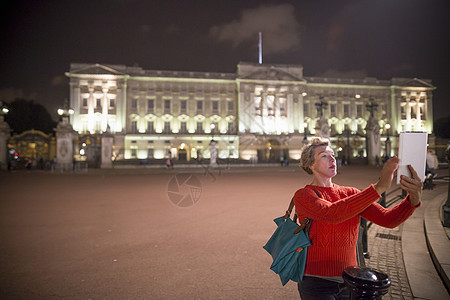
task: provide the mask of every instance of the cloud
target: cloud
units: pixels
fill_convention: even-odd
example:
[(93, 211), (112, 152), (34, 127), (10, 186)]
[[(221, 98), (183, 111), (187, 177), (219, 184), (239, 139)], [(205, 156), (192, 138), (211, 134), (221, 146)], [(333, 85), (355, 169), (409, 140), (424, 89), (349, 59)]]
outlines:
[(0, 89), (0, 101), (4, 102), (3, 103), (7, 102), (11, 102), (18, 98), (26, 98), (25, 92), (21, 89), (9, 88), (2, 88), (4, 89)]
[(54, 86), (59, 86), (63, 85), (67, 86), (68, 80), (65, 76), (59, 75), (54, 77), (53, 77), (51, 81), (51, 85)]
[(262, 5), (254, 9), (247, 9), (242, 11), (240, 18), (229, 23), (215, 26), (210, 29), (209, 35), (215, 39), (222, 42), (230, 42), (233, 48), (247, 42), (255, 42), (255, 47), (258, 40), (258, 33), (263, 32), (263, 50), (264, 54), (284, 53), (284, 52), (300, 48), (300, 37), (301, 27), (295, 16), (295, 10), (293, 5), (289, 4), (281, 4), (279, 5)]
[[(352, 28), (358, 28), (358, 26), (364, 26), (361, 24), (356, 25), (355, 22), (358, 22), (360, 15), (359, 15), (361, 11), (365, 11), (364, 7), (368, 4), (364, 2), (354, 3), (353, 2), (346, 5), (342, 5), (339, 10), (335, 12), (333, 16), (330, 20), (329, 26), (327, 34), (327, 43), (326, 48), (328, 52), (338, 51), (345, 42), (344, 40), (349, 37), (352, 33)], [(355, 24), (353, 27), (351, 24)]]
[(335, 69), (329, 69), (324, 72), (320, 73), (315, 76), (319, 77), (338, 78), (350, 78), (359, 79), (366, 78), (368, 73), (364, 70), (357, 70), (339, 71)]
[(345, 25), (341, 22), (336, 21), (331, 24), (331, 25), (328, 31), (327, 51), (331, 52), (337, 50), (337, 48), (339, 48), (342, 36), (343, 36), (345, 29)]
[(178, 32), (179, 30), (179, 28), (174, 24), (172, 24), (168, 26), (165, 30), (166, 33), (169, 34), (174, 34)]
[(411, 72), (415, 69), (413, 64), (409, 63), (402, 63), (404, 64), (394, 65), (389, 71), (392, 73), (397, 74), (395, 73)]

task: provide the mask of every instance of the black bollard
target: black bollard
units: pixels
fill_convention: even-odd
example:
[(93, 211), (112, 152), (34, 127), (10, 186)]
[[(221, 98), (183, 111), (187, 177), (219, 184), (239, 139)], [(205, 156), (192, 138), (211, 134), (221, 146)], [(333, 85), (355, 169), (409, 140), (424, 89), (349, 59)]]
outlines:
[(369, 299), (382, 299), (382, 296), (388, 292), (391, 282), (387, 274), (370, 268), (361, 267), (355, 266), (345, 268), (345, 269), (342, 275), (345, 283), (350, 291), (350, 300)]

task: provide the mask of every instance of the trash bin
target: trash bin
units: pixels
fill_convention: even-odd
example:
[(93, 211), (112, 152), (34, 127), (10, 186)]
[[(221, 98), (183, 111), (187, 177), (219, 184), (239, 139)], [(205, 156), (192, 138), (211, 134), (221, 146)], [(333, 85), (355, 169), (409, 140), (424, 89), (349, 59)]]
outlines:
[(354, 266), (345, 268), (342, 275), (345, 283), (350, 291), (350, 300), (363, 299), (382, 299), (382, 296), (388, 292), (391, 282), (387, 274), (384, 273), (371, 268)]

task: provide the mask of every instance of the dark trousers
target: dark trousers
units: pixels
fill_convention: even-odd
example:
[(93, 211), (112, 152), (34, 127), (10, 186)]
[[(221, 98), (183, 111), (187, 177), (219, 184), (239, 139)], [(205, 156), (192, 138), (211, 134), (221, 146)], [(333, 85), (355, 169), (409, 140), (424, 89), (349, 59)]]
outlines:
[(315, 277), (309, 276), (304, 276), (302, 281), (298, 285), (298, 289), (302, 300), (324, 300), (345, 299), (349, 299), (350, 296), (348, 288), (346, 287), (344, 283), (340, 283), (333, 281)]

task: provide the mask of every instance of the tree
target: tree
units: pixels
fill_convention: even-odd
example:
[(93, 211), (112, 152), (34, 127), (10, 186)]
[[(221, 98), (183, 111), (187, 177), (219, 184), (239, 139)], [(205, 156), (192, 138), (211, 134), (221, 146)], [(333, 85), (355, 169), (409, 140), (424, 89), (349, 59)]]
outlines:
[(446, 117), (438, 119), (434, 123), (434, 128), (435, 134), (437, 137), (446, 138), (450, 138), (450, 117)]
[(21, 99), (17, 99), (9, 104), (7, 104), (9, 111), (5, 116), (5, 120), (9, 125), (13, 132), (19, 134), (27, 130), (33, 129), (42, 131), (48, 134), (53, 133), (57, 123), (53, 120), (51, 116), (43, 105), (36, 103), (32, 100)]

